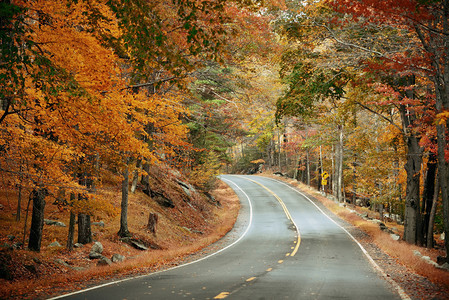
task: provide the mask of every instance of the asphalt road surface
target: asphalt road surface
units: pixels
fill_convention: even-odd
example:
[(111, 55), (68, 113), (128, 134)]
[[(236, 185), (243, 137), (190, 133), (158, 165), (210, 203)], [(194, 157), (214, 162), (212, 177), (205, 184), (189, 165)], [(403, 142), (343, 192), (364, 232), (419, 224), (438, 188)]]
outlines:
[(230, 185), (240, 197), (242, 207), (238, 222), (240, 229), (236, 241), (218, 252), (194, 262), (168, 270), (108, 284), (65, 296), (64, 299), (402, 299), (407, 299), (398, 287), (386, 280), (382, 273), (376, 270), (375, 264), (349, 234), (327, 216), (305, 196), (284, 183), (272, 179), (255, 176), (242, 176), (226, 175), (221, 178)]

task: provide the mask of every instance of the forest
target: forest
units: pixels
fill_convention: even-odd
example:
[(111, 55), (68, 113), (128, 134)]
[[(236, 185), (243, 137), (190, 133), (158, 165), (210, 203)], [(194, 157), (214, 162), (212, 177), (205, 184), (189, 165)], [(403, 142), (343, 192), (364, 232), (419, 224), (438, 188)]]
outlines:
[[(55, 205), (70, 218), (66, 248), (71, 251), (75, 242), (86, 244), (92, 242), (91, 223), (99, 214), (120, 215), (117, 236), (131, 237), (127, 213), (129, 193), (138, 190), (159, 201), (162, 206), (171, 207), (170, 193), (154, 184), (163, 177), (196, 189), (202, 194), (198, 201), (208, 201), (209, 193), (217, 187), (217, 175), (223, 173), (251, 174), (266, 171), (291, 177), (332, 195), (337, 202), (371, 207), (385, 217), (404, 225), (403, 241), (432, 249), (435, 236), (449, 235), (449, 0), (295, 0), (62, 0), (0, 0), (0, 186), (2, 198), (9, 192), (8, 205), (15, 208), (13, 223), (4, 215), (0, 222), (10, 224), (23, 232), (23, 242), (16, 247), (41, 252), (45, 207)], [(120, 189), (121, 207), (114, 207), (103, 192), (114, 187)], [(444, 239), (444, 247), (449, 250), (449, 239)]]

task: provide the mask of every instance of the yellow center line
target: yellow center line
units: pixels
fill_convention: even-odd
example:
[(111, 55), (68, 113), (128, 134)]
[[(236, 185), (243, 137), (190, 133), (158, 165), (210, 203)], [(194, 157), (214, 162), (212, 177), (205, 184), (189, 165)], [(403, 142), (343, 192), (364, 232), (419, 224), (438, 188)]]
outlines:
[(219, 294), (212, 299), (223, 299), (227, 297), (230, 293), (228, 292), (223, 292)]
[(265, 271), (269, 272), (272, 271), (272, 268), (269, 268)]
[(279, 260), (278, 263), (281, 264), (283, 263), (283, 260)]
[(255, 277), (251, 277), (247, 279), (246, 282), (249, 282), (257, 278)]
[(253, 180), (246, 177), (244, 178), (255, 183), (261, 186), (262, 187), (275, 197), (281, 205), (288, 219), (292, 221), (294, 225), (298, 235), (297, 237), (297, 241), (295, 241), (296, 246), (295, 247), (290, 256), (294, 256), (297, 252), (298, 251), (301, 240), (299, 230), (293, 220), (286, 206), (279, 196), (278, 197), (275, 193), (265, 186), (258, 182)]

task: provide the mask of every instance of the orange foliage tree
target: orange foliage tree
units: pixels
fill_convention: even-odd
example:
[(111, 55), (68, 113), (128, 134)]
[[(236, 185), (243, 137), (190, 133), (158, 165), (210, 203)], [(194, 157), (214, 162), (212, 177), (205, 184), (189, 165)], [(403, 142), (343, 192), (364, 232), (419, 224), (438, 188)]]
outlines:
[[(185, 146), (184, 138), (187, 131), (179, 120), (179, 114), (187, 112), (181, 106), (172, 104), (181, 102), (179, 96), (149, 96), (144, 92), (131, 92), (124, 62), (106, 43), (122, 34), (113, 11), (102, 1), (77, 2), (67, 1), (16, 1), (12, 3), (2, 3), (6, 15), (2, 22), (2, 60), (1, 78), (0, 169), (6, 179), (3, 184), (11, 187), (16, 186), (37, 192), (43, 190), (52, 195), (56, 195), (58, 189), (68, 189), (83, 194), (92, 191), (93, 183), (99, 179), (101, 174), (100, 163), (125, 169), (124, 157), (144, 157), (153, 163), (176, 147)], [(76, 213), (91, 214), (95, 201), (76, 201), (71, 204)], [(159, 130), (153, 135), (144, 129), (150, 124)], [(40, 245), (30, 247), (39, 250)]]

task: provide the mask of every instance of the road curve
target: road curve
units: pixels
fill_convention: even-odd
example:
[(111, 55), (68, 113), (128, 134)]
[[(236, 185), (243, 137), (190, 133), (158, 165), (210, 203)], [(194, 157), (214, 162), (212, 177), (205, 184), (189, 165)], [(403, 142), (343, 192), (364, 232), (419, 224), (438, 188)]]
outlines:
[(237, 239), (227, 247), (198, 261), (168, 270), (104, 285), (52, 299), (230, 299), (402, 299), (407, 298), (398, 287), (393, 285), (382, 278), (382, 273), (374, 268), (375, 264), (365, 254), (362, 249), (345, 230), (325, 215), (309, 200), (294, 189), (282, 182), (263, 177), (227, 175), (221, 178), (234, 189), (241, 199), (242, 211), (239, 217), (239, 224), (246, 224)]

